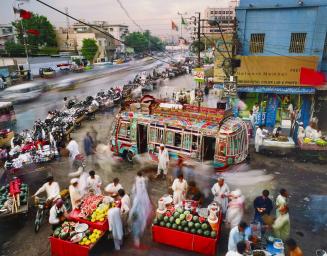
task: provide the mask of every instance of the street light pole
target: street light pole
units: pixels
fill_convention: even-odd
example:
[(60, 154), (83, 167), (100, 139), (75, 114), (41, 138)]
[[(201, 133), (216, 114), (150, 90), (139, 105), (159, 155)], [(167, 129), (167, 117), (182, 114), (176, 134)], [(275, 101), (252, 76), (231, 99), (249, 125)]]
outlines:
[[(201, 14), (200, 12), (196, 13), (198, 14), (197, 31), (197, 42), (198, 40), (197, 55), (198, 63), (197, 67), (200, 68), (201, 66), (201, 54), (200, 56), (201, 50), (200, 46), (201, 32)], [(199, 93), (198, 100), (198, 110), (200, 113), (201, 105), (201, 100), (200, 96), (201, 86), (200, 81), (198, 81), (198, 95)]]

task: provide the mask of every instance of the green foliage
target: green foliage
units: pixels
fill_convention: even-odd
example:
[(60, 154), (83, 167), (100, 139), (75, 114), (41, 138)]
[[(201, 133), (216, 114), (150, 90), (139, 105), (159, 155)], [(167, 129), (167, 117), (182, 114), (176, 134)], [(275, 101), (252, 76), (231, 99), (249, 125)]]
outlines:
[(13, 57), (17, 57), (24, 56), (25, 54), (25, 49), (23, 45), (19, 43), (15, 43), (14, 41), (8, 41), (6, 42), (5, 43), (5, 50), (9, 56)]
[(135, 53), (143, 53), (147, 51), (160, 51), (164, 49), (164, 45), (160, 38), (151, 35), (150, 31), (146, 30), (148, 31), (142, 32), (134, 32), (127, 35), (125, 39), (125, 43), (126, 43), (128, 47), (130, 47), (134, 48)]
[(93, 63), (94, 58), (98, 50), (98, 46), (96, 42), (96, 40), (92, 39), (84, 39), (82, 43), (83, 43), (81, 51), (83, 56), (89, 61), (92, 63)]
[(39, 15), (33, 13), (31, 18), (29, 19), (18, 21), (13, 22), (12, 24), (15, 28), (17, 35), (18, 41), (22, 44), (24, 44), (23, 29), (26, 31), (30, 29), (37, 29), (40, 33), (38, 36), (29, 34), (27, 33), (26, 41), (29, 46), (29, 51), (33, 53), (37, 53), (40, 46), (41, 47), (53, 47), (57, 46), (56, 37), (55, 31), (53, 26), (45, 16)]

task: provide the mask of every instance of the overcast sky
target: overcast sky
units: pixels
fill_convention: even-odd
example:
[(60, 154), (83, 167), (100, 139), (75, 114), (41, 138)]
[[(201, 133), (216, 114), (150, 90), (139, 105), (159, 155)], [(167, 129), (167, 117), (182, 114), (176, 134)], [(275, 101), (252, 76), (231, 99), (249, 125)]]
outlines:
[[(229, 0), (120, 0), (131, 16), (144, 29), (150, 29), (155, 35), (166, 35), (171, 33), (171, 20), (175, 20), (176, 24), (180, 22), (177, 12), (187, 12), (188, 16), (192, 16), (197, 11), (203, 12), (206, 7), (219, 7), (228, 6)], [(130, 25), (130, 31), (137, 30), (132, 23), (120, 7), (117, 0), (42, 0), (45, 2), (63, 11), (67, 7), (71, 15), (77, 18), (89, 21), (100, 20), (104, 20), (110, 23)], [(66, 26), (66, 18), (60, 14), (39, 3), (34, 0), (29, 0), (28, 2), (24, 1), (22, 8), (29, 10), (48, 17), (53, 24), (57, 26)], [(17, 0), (0, 0), (0, 24), (9, 23), (15, 19), (12, 6), (17, 3)]]

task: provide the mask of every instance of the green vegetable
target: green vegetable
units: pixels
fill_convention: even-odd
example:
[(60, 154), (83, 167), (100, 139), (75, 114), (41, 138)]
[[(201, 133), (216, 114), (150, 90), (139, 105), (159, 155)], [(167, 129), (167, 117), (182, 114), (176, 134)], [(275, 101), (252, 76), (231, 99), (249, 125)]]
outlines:
[(201, 227), (203, 230), (207, 230), (209, 228), (208, 224), (204, 223), (204, 225), (203, 223)]

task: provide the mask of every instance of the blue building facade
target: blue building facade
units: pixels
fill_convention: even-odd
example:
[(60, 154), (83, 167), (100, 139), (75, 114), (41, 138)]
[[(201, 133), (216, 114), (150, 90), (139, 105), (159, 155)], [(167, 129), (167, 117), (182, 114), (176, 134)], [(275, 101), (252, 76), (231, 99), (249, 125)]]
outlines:
[[(240, 55), (245, 56), (286, 56), (294, 59), (298, 56), (318, 56), (317, 70), (327, 74), (327, 0), (241, 0), (239, 6), (236, 10), (237, 28), (237, 34), (241, 46)], [(315, 88), (301, 87), (293, 87), (286, 84), (281, 87), (285, 88), (271, 88), (264, 84), (259, 86), (249, 86), (239, 87), (239, 96), (244, 99), (253, 98), (252, 102), (256, 101), (260, 103), (261, 113), (265, 120), (260, 122), (273, 128), (279, 121), (279, 125), (288, 118), (289, 106), (291, 104), (299, 109), (297, 119), (307, 125), (310, 120), (314, 102)]]

